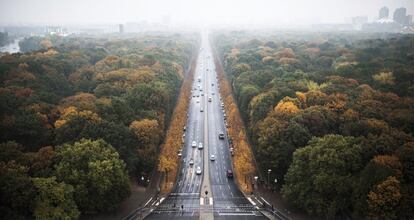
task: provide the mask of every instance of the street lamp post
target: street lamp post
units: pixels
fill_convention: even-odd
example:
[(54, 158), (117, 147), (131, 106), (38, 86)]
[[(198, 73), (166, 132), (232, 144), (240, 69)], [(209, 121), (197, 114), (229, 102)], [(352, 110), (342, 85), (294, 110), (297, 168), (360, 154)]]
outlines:
[(270, 174), (272, 170), (270, 169), (268, 169), (268, 176), (267, 183), (270, 187)]
[(275, 187), (274, 187), (276, 191), (277, 189), (277, 178), (274, 179)]
[(257, 188), (258, 184), (258, 176), (254, 176), (254, 181), (255, 179), (254, 184), (255, 187), (253, 188)]

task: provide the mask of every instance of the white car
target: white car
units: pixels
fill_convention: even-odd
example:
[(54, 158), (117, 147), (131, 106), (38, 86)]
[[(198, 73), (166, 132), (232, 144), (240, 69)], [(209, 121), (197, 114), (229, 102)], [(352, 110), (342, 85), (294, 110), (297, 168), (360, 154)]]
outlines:
[(211, 154), (210, 159), (211, 161), (215, 161), (215, 159), (216, 159), (214, 154)]
[(197, 98), (196, 103), (199, 103), (199, 100)]
[(200, 142), (198, 146), (198, 149), (203, 149), (203, 144)]
[(212, 102), (212, 97), (209, 97), (208, 100), (210, 102)]
[(200, 111), (201, 112), (203, 112), (203, 108), (201, 106)]
[(194, 165), (194, 160), (192, 159), (189, 160), (189, 164), (190, 166)]
[(196, 173), (197, 175), (201, 175), (202, 172), (200, 167), (198, 166), (196, 169)]
[(192, 143), (192, 147), (197, 147), (197, 145), (196, 141), (193, 141)]

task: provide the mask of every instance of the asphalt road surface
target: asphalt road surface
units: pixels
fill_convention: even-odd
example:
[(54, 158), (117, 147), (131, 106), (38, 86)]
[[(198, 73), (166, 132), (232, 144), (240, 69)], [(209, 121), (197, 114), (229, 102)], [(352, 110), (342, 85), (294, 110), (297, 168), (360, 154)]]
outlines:
[[(219, 94), (219, 86), (212, 52), (207, 38), (207, 34), (202, 34), (202, 42), (197, 62), (197, 66), (194, 78), (192, 94), (190, 98), (190, 104), (188, 114), (188, 119), (186, 127), (184, 148), (182, 154), (181, 169), (176, 186), (168, 197), (155, 199), (148, 205), (152, 205), (151, 214), (145, 219), (213, 219), (253, 219), (266, 219), (252, 203), (241, 193), (233, 179), (227, 177), (227, 170), (233, 170), (231, 160), (231, 156), (225, 124), (224, 111), (221, 105), (221, 98)], [(219, 132), (225, 133), (225, 139), (219, 139)], [(205, 188), (201, 187), (207, 185), (211, 192), (205, 193)], [(199, 166), (201, 174), (195, 173)], [(211, 155), (214, 155), (215, 160), (210, 160)], [(195, 163), (190, 166), (190, 159)], [(200, 142), (204, 148), (199, 149)], [(192, 147), (194, 141), (197, 146)], [(205, 213), (208, 213), (207, 217), (203, 217)], [(208, 173), (203, 172), (208, 169)], [(208, 145), (204, 144), (208, 141)]]

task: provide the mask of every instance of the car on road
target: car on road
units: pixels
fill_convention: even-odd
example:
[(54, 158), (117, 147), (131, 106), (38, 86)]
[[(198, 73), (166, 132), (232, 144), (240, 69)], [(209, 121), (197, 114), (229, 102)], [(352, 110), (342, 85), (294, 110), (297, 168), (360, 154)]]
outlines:
[(212, 91), (212, 95), (215, 95), (214, 91), (213, 93)]
[(197, 98), (196, 103), (199, 103), (199, 99), (198, 100)]
[(201, 175), (202, 172), (200, 167), (198, 166), (196, 169), (196, 173), (197, 175)]
[(200, 111), (201, 112), (203, 112), (203, 108), (201, 106)]
[(212, 102), (212, 97), (209, 97), (208, 100), (210, 102)]
[(204, 93), (201, 93), (201, 96), (204, 96)]
[(200, 97), (199, 93), (198, 95), (197, 93), (197, 97)]
[(192, 145), (193, 148), (197, 147), (197, 145), (196, 141), (194, 141), (193, 140)]
[(216, 158), (214, 154), (211, 154), (210, 159), (211, 161), (215, 161)]
[(225, 132), (220, 132), (219, 135), (219, 139), (224, 139), (225, 138), (224, 133)]
[(231, 170), (227, 170), (226, 173), (227, 178), (233, 178), (233, 171)]
[(200, 142), (198, 146), (198, 149), (203, 149), (203, 144)]
[(194, 165), (194, 160), (191, 158), (189, 161), (189, 165), (191, 166)]

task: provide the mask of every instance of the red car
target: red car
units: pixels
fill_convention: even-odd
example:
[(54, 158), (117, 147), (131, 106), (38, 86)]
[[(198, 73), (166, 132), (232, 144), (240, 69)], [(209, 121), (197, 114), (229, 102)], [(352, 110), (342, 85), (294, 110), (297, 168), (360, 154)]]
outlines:
[(227, 170), (227, 173), (226, 171), (227, 178), (233, 178), (233, 174), (232, 170)]

